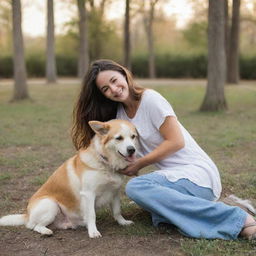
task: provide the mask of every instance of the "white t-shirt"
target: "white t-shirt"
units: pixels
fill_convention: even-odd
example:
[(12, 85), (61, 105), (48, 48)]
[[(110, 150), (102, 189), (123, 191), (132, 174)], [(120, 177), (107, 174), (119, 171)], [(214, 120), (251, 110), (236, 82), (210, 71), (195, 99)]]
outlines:
[[(220, 197), (221, 191), (221, 183), (219, 173), (217, 168), (213, 161), (210, 158), (200, 147), (185, 128), (178, 122), (184, 138), (185, 146), (181, 149), (155, 164), (158, 173), (167, 177), (167, 179), (174, 182), (182, 178), (185, 178), (200, 186), (210, 188), (212, 189), (216, 200)], [(139, 153), (140, 156), (144, 156), (154, 150), (158, 145), (162, 143), (163, 138), (158, 130), (165, 120), (167, 116), (176, 116), (174, 111), (168, 101), (156, 91), (147, 88), (143, 93), (141, 101), (137, 111), (133, 118), (128, 117), (121, 103), (119, 105), (117, 115), (117, 119), (123, 119), (129, 121), (135, 125), (139, 135), (140, 146)]]

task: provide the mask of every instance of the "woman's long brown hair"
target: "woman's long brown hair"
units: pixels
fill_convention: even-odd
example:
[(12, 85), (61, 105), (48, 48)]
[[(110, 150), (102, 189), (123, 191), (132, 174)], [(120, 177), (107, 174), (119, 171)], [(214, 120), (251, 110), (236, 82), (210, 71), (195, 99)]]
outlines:
[(73, 143), (77, 150), (81, 148), (85, 148), (89, 145), (90, 141), (94, 134), (88, 123), (90, 120), (107, 121), (116, 118), (118, 102), (115, 102), (108, 99), (101, 93), (96, 84), (96, 79), (99, 73), (102, 71), (110, 70), (119, 72), (126, 78), (129, 88), (130, 95), (136, 100), (140, 100), (142, 94), (145, 89), (140, 87), (136, 86), (133, 80), (131, 73), (127, 69), (115, 62), (111, 60), (102, 59), (104, 60), (98, 60), (92, 63), (89, 69), (84, 78), (81, 90), (77, 101), (73, 111), (73, 118), (72, 137)]

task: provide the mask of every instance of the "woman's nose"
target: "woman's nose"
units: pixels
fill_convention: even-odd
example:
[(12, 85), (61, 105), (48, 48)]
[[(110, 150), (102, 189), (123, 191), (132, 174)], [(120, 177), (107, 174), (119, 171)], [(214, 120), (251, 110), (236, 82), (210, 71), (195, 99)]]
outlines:
[(118, 88), (114, 85), (111, 85), (110, 88), (111, 92), (114, 93), (116, 92)]

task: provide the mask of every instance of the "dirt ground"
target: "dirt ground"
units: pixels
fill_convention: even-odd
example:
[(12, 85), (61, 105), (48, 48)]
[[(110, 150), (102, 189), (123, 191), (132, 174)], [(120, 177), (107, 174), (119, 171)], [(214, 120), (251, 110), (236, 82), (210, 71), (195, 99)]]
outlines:
[(28, 256), (47, 255), (55, 256), (66, 255), (79, 256), (86, 255), (91, 256), (98, 255), (113, 256), (118, 255), (135, 256), (166, 255), (184, 255), (180, 250), (180, 236), (176, 234), (156, 234), (144, 237), (136, 237), (118, 236), (103, 226), (98, 228), (101, 230), (103, 237), (98, 239), (89, 239), (87, 233), (84, 229), (80, 228), (76, 230), (59, 230), (55, 231), (54, 235), (50, 237), (45, 237), (24, 228), (1, 228), (0, 235), (0, 249), (1, 247), (0, 255), (5, 256), (19, 255), (20, 256)]
[[(43, 255), (54, 256), (85, 256), (96, 256), (100, 255), (109, 256), (117, 256), (121, 255), (130, 256), (146, 256), (154, 255), (169, 256), (173, 255), (177, 256), (186, 255), (181, 249), (180, 245), (184, 239), (175, 229), (166, 228), (160, 229), (154, 229), (150, 230), (150, 234), (132, 235), (125, 231), (126, 227), (119, 226), (110, 216), (99, 221), (97, 226), (102, 235), (102, 238), (90, 239), (86, 229), (81, 227), (75, 230), (58, 230), (51, 226), (54, 233), (51, 237), (43, 236), (33, 231), (27, 229), (23, 226), (17, 227), (1, 227), (0, 232), (0, 256), (39, 256)], [(14, 201), (19, 201), (18, 205), (24, 200), (18, 196), (22, 194), (22, 189), (17, 189), (13, 197)], [(137, 213), (136, 219), (149, 218), (148, 214), (142, 210)], [(141, 221), (135, 221), (135, 226)], [(15, 186), (21, 186), (22, 182)], [(125, 217), (132, 219), (130, 215)], [(13, 213), (16, 211), (10, 211)]]
[[(131, 256), (140, 256), (160, 255), (165, 256), (176, 255), (185, 255), (182, 251), (180, 245), (184, 238), (175, 229), (161, 229), (151, 228), (150, 234), (134, 235), (129, 233), (126, 228), (118, 225), (109, 214), (105, 219), (101, 219), (97, 224), (98, 228), (102, 235), (102, 238), (92, 239), (89, 238), (86, 228), (80, 227), (75, 230), (58, 230), (53, 227), (52, 229), (54, 232), (53, 236), (47, 237), (41, 235), (22, 226), (16, 227), (0, 227), (0, 256), (39, 256), (43, 255), (54, 256), (95, 256), (99, 255), (110, 256), (120, 255)], [(10, 213), (25, 212), (21, 207), (26, 205), (26, 196), (32, 192), (33, 188), (21, 179), (17, 182), (9, 182), (1, 186), (1, 194), (4, 198), (8, 193), (3, 192), (4, 186), (9, 191), (11, 207), (8, 204), (5, 209), (1, 208), (1, 215)], [(140, 219), (149, 218), (147, 213), (141, 210), (135, 219), (131, 216), (124, 216), (135, 221), (135, 226), (140, 223)]]
[[(181, 255), (185, 255), (180, 245), (184, 238), (175, 229), (158, 229), (150, 227), (148, 233), (136, 235), (129, 233), (128, 229), (117, 224), (109, 214), (97, 221), (97, 226), (102, 235), (102, 238), (94, 239), (89, 238), (86, 228), (80, 227), (75, 230), (59, 230), (52, 228), (54, 232), (53, 236), (47, 237), (41, 235), (22, 226), (16, 227), (0, 227), (0, 256), (39, 256), (43, 255), (52, 256), (96, 256), (100, 255), (109, 256), (121, 255), (130, 256), (146, 256), (155, 255), (168, 256), (173, 255), (177, 256)], [(18, 173), (18, 168), (9, 169), (9, 171), (16, 175), (12, 179), (2, 180), (0, 188), (0, 201), (1, 203), (0, 216), (17, 213), (24, 213), (28, 198), (37, 190), (39, 184), (34, 184), (31, 181), (37, 174), (39, 177), (41, 172), (49, 172), (51, 166), (43, 167), (35, 172), (28, 173), (23, 176)], [(137, 210), (135, 215), (132, 213), (123, 213), (127, 219), (132, 219), (135, 223), (135, 227), (146, 219), (146, 227), (150, 225), (150, 219), (149, 214), (142, 210)], [(18, 148), (0, 150), (3, 156), (7, 154), (10, 156), (17, 154)]]

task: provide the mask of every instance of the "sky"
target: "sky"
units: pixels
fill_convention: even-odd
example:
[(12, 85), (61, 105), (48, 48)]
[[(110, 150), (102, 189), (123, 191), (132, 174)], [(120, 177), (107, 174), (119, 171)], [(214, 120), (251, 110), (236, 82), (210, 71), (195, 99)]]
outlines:
[[(22, 23), (23, 33), (34, 37), (39, 36), (45, 35), (46, 27), (46, 1), (38, 0), (23, 0), (22, 3), (24, 8), (23, 13)], [(193, 13), (191, 6), (187, 0), (167, 0), (165, 4), (164, 9), (170, 16), (175, 16), (177, 20), (177, 27), (181, 28), (185, 26), (187, 22), (191, 17)], [(62, 24), (69, 21), (70, 19), (77, 11), (76, 5), (72, 5), (61, 1), (54, 1), (55, 15), (55, 32), (60, 35), (62, 28)], [(109, 19), (113, 19), (118, 18), (124, 15), (124, 5), (125, 1), (116, 0), (112, 7), (109, 10), (107, 15)]]

